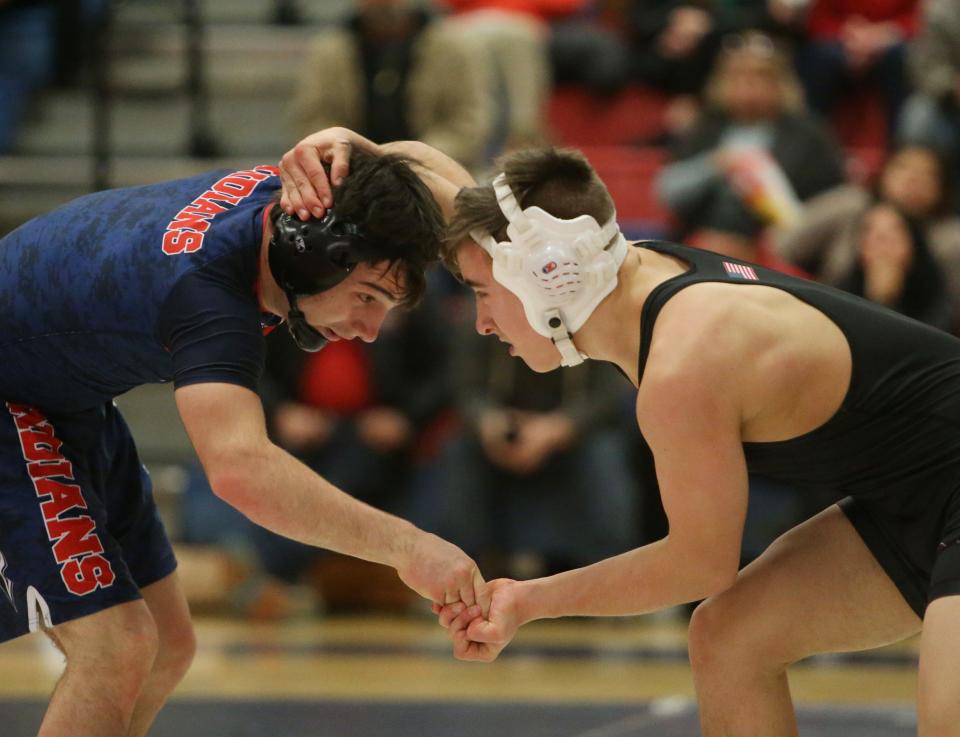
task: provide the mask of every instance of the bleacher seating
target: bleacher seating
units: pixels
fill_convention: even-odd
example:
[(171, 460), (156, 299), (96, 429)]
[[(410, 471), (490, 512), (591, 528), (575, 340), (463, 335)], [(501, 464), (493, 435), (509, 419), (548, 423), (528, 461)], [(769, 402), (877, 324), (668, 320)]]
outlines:
[[(640, 85), (632, 85), (614, 98), (599, 98), (578, 87), (564, 86), (553, 91), (548, 107), (549, 125), (555, 144), (581, 149), (607, 184), (618, 207), (618, 214), (625, 231), (632, 238), (661, 237), (668, 231), (669, 214), (655, 196), (654, 183), (658, 171), (666, 159), (664, 148), (650, 145), (664, 134), (663, 115), (668, 98), (663, 93)], [(848, 174), (853, 181), (866, 182), (876, 174), (884, 158), (887, 144), (887, 132), (882, 101), (870, 92), (859, 92), (847, 98), (837, 110), (831, 122), (848, 157)]]
[(614, 98), (599, 98), (578, 87), (560, 87), (554, 91), (549, 104), (549, 125), (557, 145), (580, 148), (606, 183), (617, 205), (620, 222), (628, 236), (634, 238), (661, 237), (665, 232), (668, 219), (666, 212), (657, 200), (653, 188), (656, 174), (666, 157), (662, 148), (641, 145), (663, 134), (663, 112), (667, 97), (654, 90), (635, 85)]

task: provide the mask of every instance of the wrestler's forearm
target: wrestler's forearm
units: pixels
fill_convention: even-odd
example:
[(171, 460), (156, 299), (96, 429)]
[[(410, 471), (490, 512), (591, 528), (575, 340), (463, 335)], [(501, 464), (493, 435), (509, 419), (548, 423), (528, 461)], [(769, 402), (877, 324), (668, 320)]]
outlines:
[(399, 154), (408, 157), (415, 162), (414, 167), (421, 179), (426, 185), (437, 202), (444, 216), (448, 220), (453, 217), (456, 196), (462, 187), (473, 186), (475, 182), (470, 174), (452, 159), (433, 147), (417, 141), (398, 141), (379, 146), (382, 152)]
[(700, 600), (723, 590), (733, 583), (737, 571), (716, 570), (709, 561), (691, 561), (671, 546), (669, 538), (659, 541), (588, 566), (547, 577), (518, 583), (520, 617), (524, 623), (537, 619), (567, 616), (610, 616), (643, 614), (679, 604)]
[(218, 474), (214, 487), (218, 494), (255, 523), (281, 535), (304, 543), (363, 559), (396, 567), (397, 560), (408, 551), (415, 537), (422, 533), (410, 523), (369, 506), (338, 489), (279, 447), (265, 442), (256, 452), (237, 459), (232, 470)]
[(448, 155), (429, 145), (419, 141), (399, 141), (383, 144), (379, 147), (382, 152), (389, 153), (398, 153), (408, 157), (418, 162), (431, 173), (446, 180), (458, 189), (462, 187), (474, 186), (476, 183), (472, 175), (461, 165)]

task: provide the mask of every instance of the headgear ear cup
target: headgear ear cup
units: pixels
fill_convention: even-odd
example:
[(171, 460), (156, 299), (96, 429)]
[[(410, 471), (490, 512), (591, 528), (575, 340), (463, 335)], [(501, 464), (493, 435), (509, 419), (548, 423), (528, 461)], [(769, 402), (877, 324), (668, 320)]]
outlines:
[(337, 240), (327, 244), (326, 251), (327, 260), (332, 264), (340, 268), (345, 274), (349, 274), (357, 264), (357, 261), (353, 259), (355, 249), (351, 243), (347, 240)]
[(290, 333), (300, 348), (312, 352), (320, 350), (326, 343), (326, 339), (308, 324), (304, 315), (297, 305), (297, 296), (308, 296), (325, 291), (339, 284), (369, 253), (369, 245), (355, 225), (339, 220), (333, 210), (328, 210), (324, 218), (318, 221), (301, 221), (295, 217), (283, 214), (276, 219), (268, 251), (268, 263), (274, 279), (286, 294), (290, 307), (287, 320)]
[(318, 221), (303, 222), (295, 217), (283, 214), (277, 218), (270, 245), (268, 261), (273, 275), (278, 284), (301, 295), (315, 294), (331, 288), (347, 277), (353, 269), (369, 252), (368, 243), (355, 225), (340, 221), (332, 210), (328, 210), (324, 218)]
[(626, 254), (626, 242), (619, 230), (615, 214), (601, 227), (593, 217), (584, 215), (568, 220), (557, 218), (539, 207), (521, 208), (503, 173), (492, 181), (499, 206), (508, 221), (507, 232), (509, 240), (498, 243), (490, 234), (475, 232), (470, 235), (493, 257), (493, 277), (518, 297), (523, 305), (528, 322), (538, 333), (552, 339), (561, 353), (563, 365), (575, 365), (584, 359), (572, 342), (571, 335), (582, 326), (596, 307), (616, 286), (618, 269)]

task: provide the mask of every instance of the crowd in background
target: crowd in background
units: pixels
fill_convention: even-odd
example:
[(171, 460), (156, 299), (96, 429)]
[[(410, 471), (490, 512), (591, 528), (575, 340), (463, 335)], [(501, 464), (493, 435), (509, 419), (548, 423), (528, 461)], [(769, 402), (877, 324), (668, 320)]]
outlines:
[[(482, 178), (497, 152), (553, 142), (557, 89), (581, 89), (598, 115), (638, 88), (657, 104), (638, 109), (636, 134), (618, 142), (624, 149), (657, 149), (661, 164), (645, 175), (665, 218), (623, 221), (629, 235), (667, 237), (837, 286), (944, 330), (960, 332), (960, 220), (953, 187), (960, 155), (960, 0), (439, 0), (435, 6), (412, 0), (355, 0), (353, 12), (338, 25), (320, 29), (310, 44), (289, 113), (296, 135), (343, 124), (377, 141), (418, 138), (448, 153)], [(649, 452), (635, 426), (630, 385), (607, 365), (593, 364), (543, 375), (533, 373), (494, 341), (473, 335), (469, 299), (449, 276), (436, 272), (425, 304), (411, 313), (391, 315), (376, 343), (338, 342), (316, 355), (299, 354), (281, 330), (272, 336), (263, 396), (273, 438), (325, 477), (358, 497), (449, 538), (478, 559), (488, 575), (533, 576), (584, 564), (649, 541), (665, 531)], [(185, 541), (226, 545), (251, 561), (262, 586), (292, 591), (323, 554), (256, 529), (215, 500), (195, 467), (183, 502)], [(30, 75), (16, 74), (14, 23), (57, 24), (56, 5), (0, 0), (0, 92), (5, 100), (24, 100), (55, 77), (56, 53), (37, 60)], [(775, 535), (832, 501), (754, 479), (743, 556), (755, 556)], [(10, 147), (19, 109), (11, 103), (0, 116), (0, 152)], [(867, 142), (842, 121), (866, 119), (874, 112), (883, 122)], [(91, 0), (61, 4), (77, 17), (92, 18), (102, 5)], [(297, 23), (299, 0), (277, 2), (277, 21)]]

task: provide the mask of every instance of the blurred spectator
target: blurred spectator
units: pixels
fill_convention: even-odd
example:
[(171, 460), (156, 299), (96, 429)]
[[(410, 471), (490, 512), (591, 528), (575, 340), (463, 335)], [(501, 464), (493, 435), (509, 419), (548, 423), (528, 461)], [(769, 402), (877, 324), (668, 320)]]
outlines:
[(438, 20), (409, 0), (355, 0), (356, 11), (339, 27), (320, 33), (312, 42), (293, 105), (292, 116), (298, 136), (334, 125), (348, 126), (376, 142), (417, 139), (434, 146), (469, 168), (480, 164), (490, 133), (492, 106), (485, 63), (446, 21)]
[(923, 24), (907, 55), (911, 81), (916, 91), (906, 102), (900, 120), (899, 139), (905, 142), (926, 144), (936, 148), (957, 163), (960, 134), (960, 4), (953, 0), (927, 0), (924, 7)]
[(599, 96), (611, 95), (621, 90), (628, 80), (629, 58), (627, 47), (619, 33), (609, 28), (600, 18), (603, 3), (592, 0), (440, 0), (453, 13), (451, 20), (462, 28), (466, 38), (482, 47), (499, 83), (503, 124), (497, 140), (506, 148), (542, 143), (546, 133), (545, 107), (552, 84), (574, 84), (583, 86)]
[(676, 217), (679, 238), (686, 238), (700, 230), (711, 230), (753, 239), (768, 225), (787, 227), (799, 212), (798, 203), (844, 181), (843, 160), (839, 147), (825, 126), (804, 111), (802, 93), (787, 56), (768, 36), (756, 31), (726, 37), (706, 92), (706, 107), (692, 128), (679, 139), (672, 150), (672, 162), (663, 168), (657, 182), (659, 196)]
[(794, 36), (802, 24), (807, 0), (737, 0), (719, 3), (690, 0), (635, 0), (629, 4), (628, 19), (632, 77), (675, 96), (670, 102), (665, 113), (665, 122), (668, 133), (675, 135), (691, 124), (699, 106), (698, 98), (713, 67), (723, 37), (727, 34), (755, 29), (786, 37)]
[(613, 0), (578, 0), (576, 11), (551, 22), (550, 57), (555, 83), (581, 85), (597, 96), (610, 96), (622, 90), (629, 80), (630, 68), (630, 49), (621, 29), (610, 22), (605, 22), (604, 14), (605, 6), (618, 4)]
[[(316, 354), (304, 354), (283, 334), (271, 341), (267, 378), (263, 383), (264, 402), (273, 436), (278, 443), (339, 488), (379, 508), (404, 516), (409, 502), (408, 484), (419, 437), (450, 403), (447, 332), (436, 310), (424, 305), (411, 312), (395, 311), (388, 315), (375, 342), (337, 341)], [(257, 547), (267, 573), (285, 581), (294, 581), (317, 555), (318, 550), (272, 534), (258, 527)]]
[(907, 42), (915, 35), (919, 25), (919, 0), (814, 0), (809, 16), (809, 40), (798, 50), (797, 65), (811, 107), (822, 114), (829, 116), (841, 98), (853, 88), (868, 85), (882, 95), (887, 112), (889, 131), (893, 132), (899, 111), (906, 97), (905, 60)]
[(928, 250), (922, 228), (913, 220), (890, 204), (880, 202), (871, 207), (863, 214), (856, 236), (857, 256), (854, 266), (839, 285), (849, 292), (886, 306), (908, 316), (938, 328), (949, 329), (951, 320), (951, 306), (942, 270)]
[[(538, 18), (519, 12), (480, 6), (453, 13), (446, 21), (456, 33), (462, 46), (473, 48), (489, 72), (488, 89), (493, 102), (493, 129), (487, 152), (488, 158), (503, 148), (512, 148), (541, 143), (546, 135), (545, 109), (552, 82), (549, 59), (547, 26)], [(456, 2), (444, 4), (456, 12)]]
[(675, 96), (669, 103), (664, 115), (665, 128), (668, 134), (675, 136), (691, 126), (699, 110), (698, 97), (711, 70), (719, 43), (713, 17), (709, 10), (699, 5), (679, 0), (637, 0), (630, 5), (629, 14), (632, 74), (640, 82), (651, 85)]
[(10, 151), (14, 144), (18, 128), (27, 111), (32, 96), (40, 89), (53, 83), (68, 86), (77, 84), (94, 29), (106, 12), (106, 0), (64, 0), (41, 2), (34, 0), (0, 0), (0, 117), (0, 154)]
[(507, 561), (506, 574), (526, 578), (544, 571), (583, 565), (631, 548), (637, 543), (637, 492), (617, 418), (626, 384), (609, 366), (591, 361), (575, 368), (539, 375), (508, 354), (504, 345), (463, 326), (455, 372), (460, 408), (467, 430), (447, 448), (444, 488), (448, 513), (440, 531), (469, 550), (487, 557), (491, 551)]
[(35, 91), (53, 80), (56, 56), (56, 7), (53, 2), (39, 3), (22, 0), (8, 0), (0, 4), (0, 108), (0, 154), (9, 151), (14, 144), (17, 130), (24, 115), (31, 96)]
[[(776, 247), (780, 256), (814, 274), (818, 280), (837, 286), (853, 268), (856, 260), (858, 224), (875, 199), (890, 203), (919, 224), (932, 254), (943, 267), (948, 289), (955, 308), (960, 308), (960, 218), (953, 214), (950, 206), (952, 199), (951, 170), (932, 148), (907, 144), (890, 155), (879, 173), (874, 193), (860, 186), (846, 185), (832, 189), (808, 201), (798, 226), (777, 234)], [(953, 325), (960, 325), (960, 309)]]

